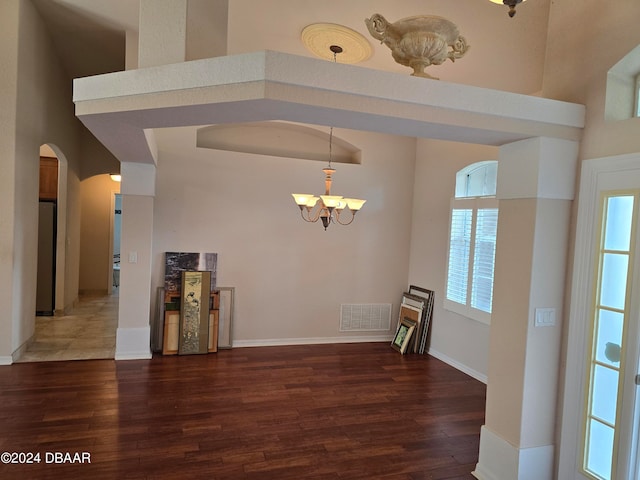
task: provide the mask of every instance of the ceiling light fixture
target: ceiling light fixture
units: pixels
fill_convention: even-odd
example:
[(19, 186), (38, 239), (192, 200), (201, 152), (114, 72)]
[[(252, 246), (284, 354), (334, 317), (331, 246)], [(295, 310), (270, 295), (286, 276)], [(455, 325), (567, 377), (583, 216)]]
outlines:
[[(318, 197), (311, 194), (303, 194), (293, 193), (292, 195), (300, 210), (302, 219), (308, 222), (314, 223), (321, 219), (325, 232), (331, 223), (337, 223), (341, 225), (348, 225), (352, 223), (356, 214), (363, 206), (366, 200), (353, 198), (346, 198), (331, 194), (332, 176), (336, 170), (331, 167), (332, 154), (333, 126), (331, 127), (329, 138), (329, 163), (327, 167), (323, 169), (325, 176), (325, 194)], [(330, 48), (336, 63), (336, 55), (342, 52), (342, 48), (337, 45), (331, 45)], [(344, 217), (344, 212), (345, 208), (349, 210), (352, 217), (345, 221), (341, 220), (341, 216)]]
[(335, 60), (331, 48), (333, 46), (339, 46), (342, 50), (340, 53), (339, 63), (350, 64), (355, 64), (369, 59), (372, 54), (372, 47), (368, 40), (358, 32), (350, 28), (341, 25), (329, 23), (316, 23), (306, 26), (301, 33), (301, 41), (306, 48), (317, 57), (327, 60)]
[(503, 4), (509, 7), (509, 11), (508, 13), (510, 17), (514, 17), (516, 13), (516, 6), (527, 0), (489, 0), (492, 2), (498, 4)]
[(121, 182), (121, 175), (119, 174), (110, 174), (110, 177), (112, 181), (117, 182)]

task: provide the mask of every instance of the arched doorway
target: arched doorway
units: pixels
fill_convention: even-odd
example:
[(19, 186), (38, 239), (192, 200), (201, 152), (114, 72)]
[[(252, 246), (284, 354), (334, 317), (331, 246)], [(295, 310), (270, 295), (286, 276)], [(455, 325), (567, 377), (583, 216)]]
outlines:
[(40, 149), (39, 210), (40, 208), (38, 236), (39, 240), (38, 259), (36, 314), (51, 316), (64, 310), (65, 306), (66, 222), (67, 200), (67, 162), (65, 157), (55, 145), (43, 144)]
[[(36, 318), (34, 334), (25, 351), (17, 361), (22, 362), (114, 358), (117, 321), (117, 296), (111, 295), (106, 283), (107, 269), (101, 270), (97, 267), (102, 261), (111, 263), (110, 237), (113, 229), (114, 204), (112, 200), (119, 191), (119, 184), (111, 180), (108, 174), (100, 174), (76, 183), (77, 177), (68, 171), (68, 164), (60, 149), (53, 145), (42, 145), (40, 152), (43, 168), (42, 183), (50, 182), (47, 188), (43, 184), (41, 199), (48, 209), (54, 212), (49, 220), (40, 223), (39, 230), (45, 227), (51, 230), (45, 243), (50, 247), (46, 261), (38, 268), (37, 277), (54, 277), (46, 290), (48, 299), (53, 298), (53, 305), (38, 309), (40, 314)], [(102, 281), (100, 289), (86, 291), (87, 287), (74, 272), (81, 271), (80, 264), (86, 264)], [(82, 228), (83, 213), (93, 221), (97, 219), (100, 229), (90, 222)], [(77, 193), (79, 202), (67, 203), (67, 191), (68, 187), (74, 197)], [(83, 254), (82, 244), (91, 247), (100, 246), (97, 252), (92, 250)], [(93, 242), (87, 231), (92, 235), (97, 229), (100, 242)], [(51, 179), (57, 177), (57, 184)]]

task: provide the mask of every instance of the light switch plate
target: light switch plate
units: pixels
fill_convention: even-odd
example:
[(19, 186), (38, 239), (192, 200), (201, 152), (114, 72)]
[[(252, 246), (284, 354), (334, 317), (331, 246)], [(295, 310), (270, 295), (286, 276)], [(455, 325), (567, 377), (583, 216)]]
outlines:
[(535, 308), (535, 317), (534, 326), (539, 327), (547, 327), (556, 325), (556, 308)]

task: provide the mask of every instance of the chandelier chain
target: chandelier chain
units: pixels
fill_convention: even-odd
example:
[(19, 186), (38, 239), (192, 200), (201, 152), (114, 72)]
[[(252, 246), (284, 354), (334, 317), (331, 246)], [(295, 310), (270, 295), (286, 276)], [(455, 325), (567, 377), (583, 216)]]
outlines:
[(329, 160), (328, 164), (329, 168), (331, 168), (332, 156), (332, 145), (333, 131), (333, 127), (330, 127), (329, 146)]

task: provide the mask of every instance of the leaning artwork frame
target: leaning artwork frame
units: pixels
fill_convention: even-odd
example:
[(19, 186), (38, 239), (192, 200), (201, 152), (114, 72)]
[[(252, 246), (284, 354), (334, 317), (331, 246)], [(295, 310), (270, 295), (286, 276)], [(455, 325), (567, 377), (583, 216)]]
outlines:
[(416, 331), (410, 343), (407, 348), (407, 353), (418, 353), (417, 345), (419, 341), (418, 338), (423, 318), (424, 306), (421, 304), (415, 304), (403, 303), (407, 300), (406, 293), (403, 297), (403, 302), (400, 306), (400, 310), (398, 320), (398, 324), (404, 318), (408, 318), (416, 322), (415, 329)]
[(179, 355), (208, 353), (209, 349), (210, 300), (211, 282), (211, 271), (183, 271), (182, 276), (180, 307), (179, 341), (178, 350)]
[(397, 330), (391, 343), (391, 347), (395, 350), (403, 354), (405, 353), (410, 342), (416, 325), (416, 322), (407, 317), (405, 317), (400, 320)]
[(219, 330), (218, 337), (218, 349), (228, 349), (232, 348), (233, 328), (235, 301), (235, 287), (218, 287), (216, 289), (219, 293), (219, 303), (218, 326)]
[(166, 292), (180, 292), (182, 271), (211, 271), (211, 290), (215, 290), (217, 274), (217, 253), (165, 252), (165, 260), (164, 287)]
[(180, 330), (180, 298), (178, 292), (164, 291), (163, 306), (163, 316), (161, 320), (163, 327), (162, 350), (162, 355), (177, 355), (179, 342)]
[(414, 285), (410, 285), (407, 293), (415, 297), (421, 298), (425, 301), (422, 317), (418, 334), (416, 339), (417, 353), (423, 354), (425, 352), (427, 343), (430, 324), (433, 316), (433, 312), (435, 293), (433, 290), (428, 289)]

